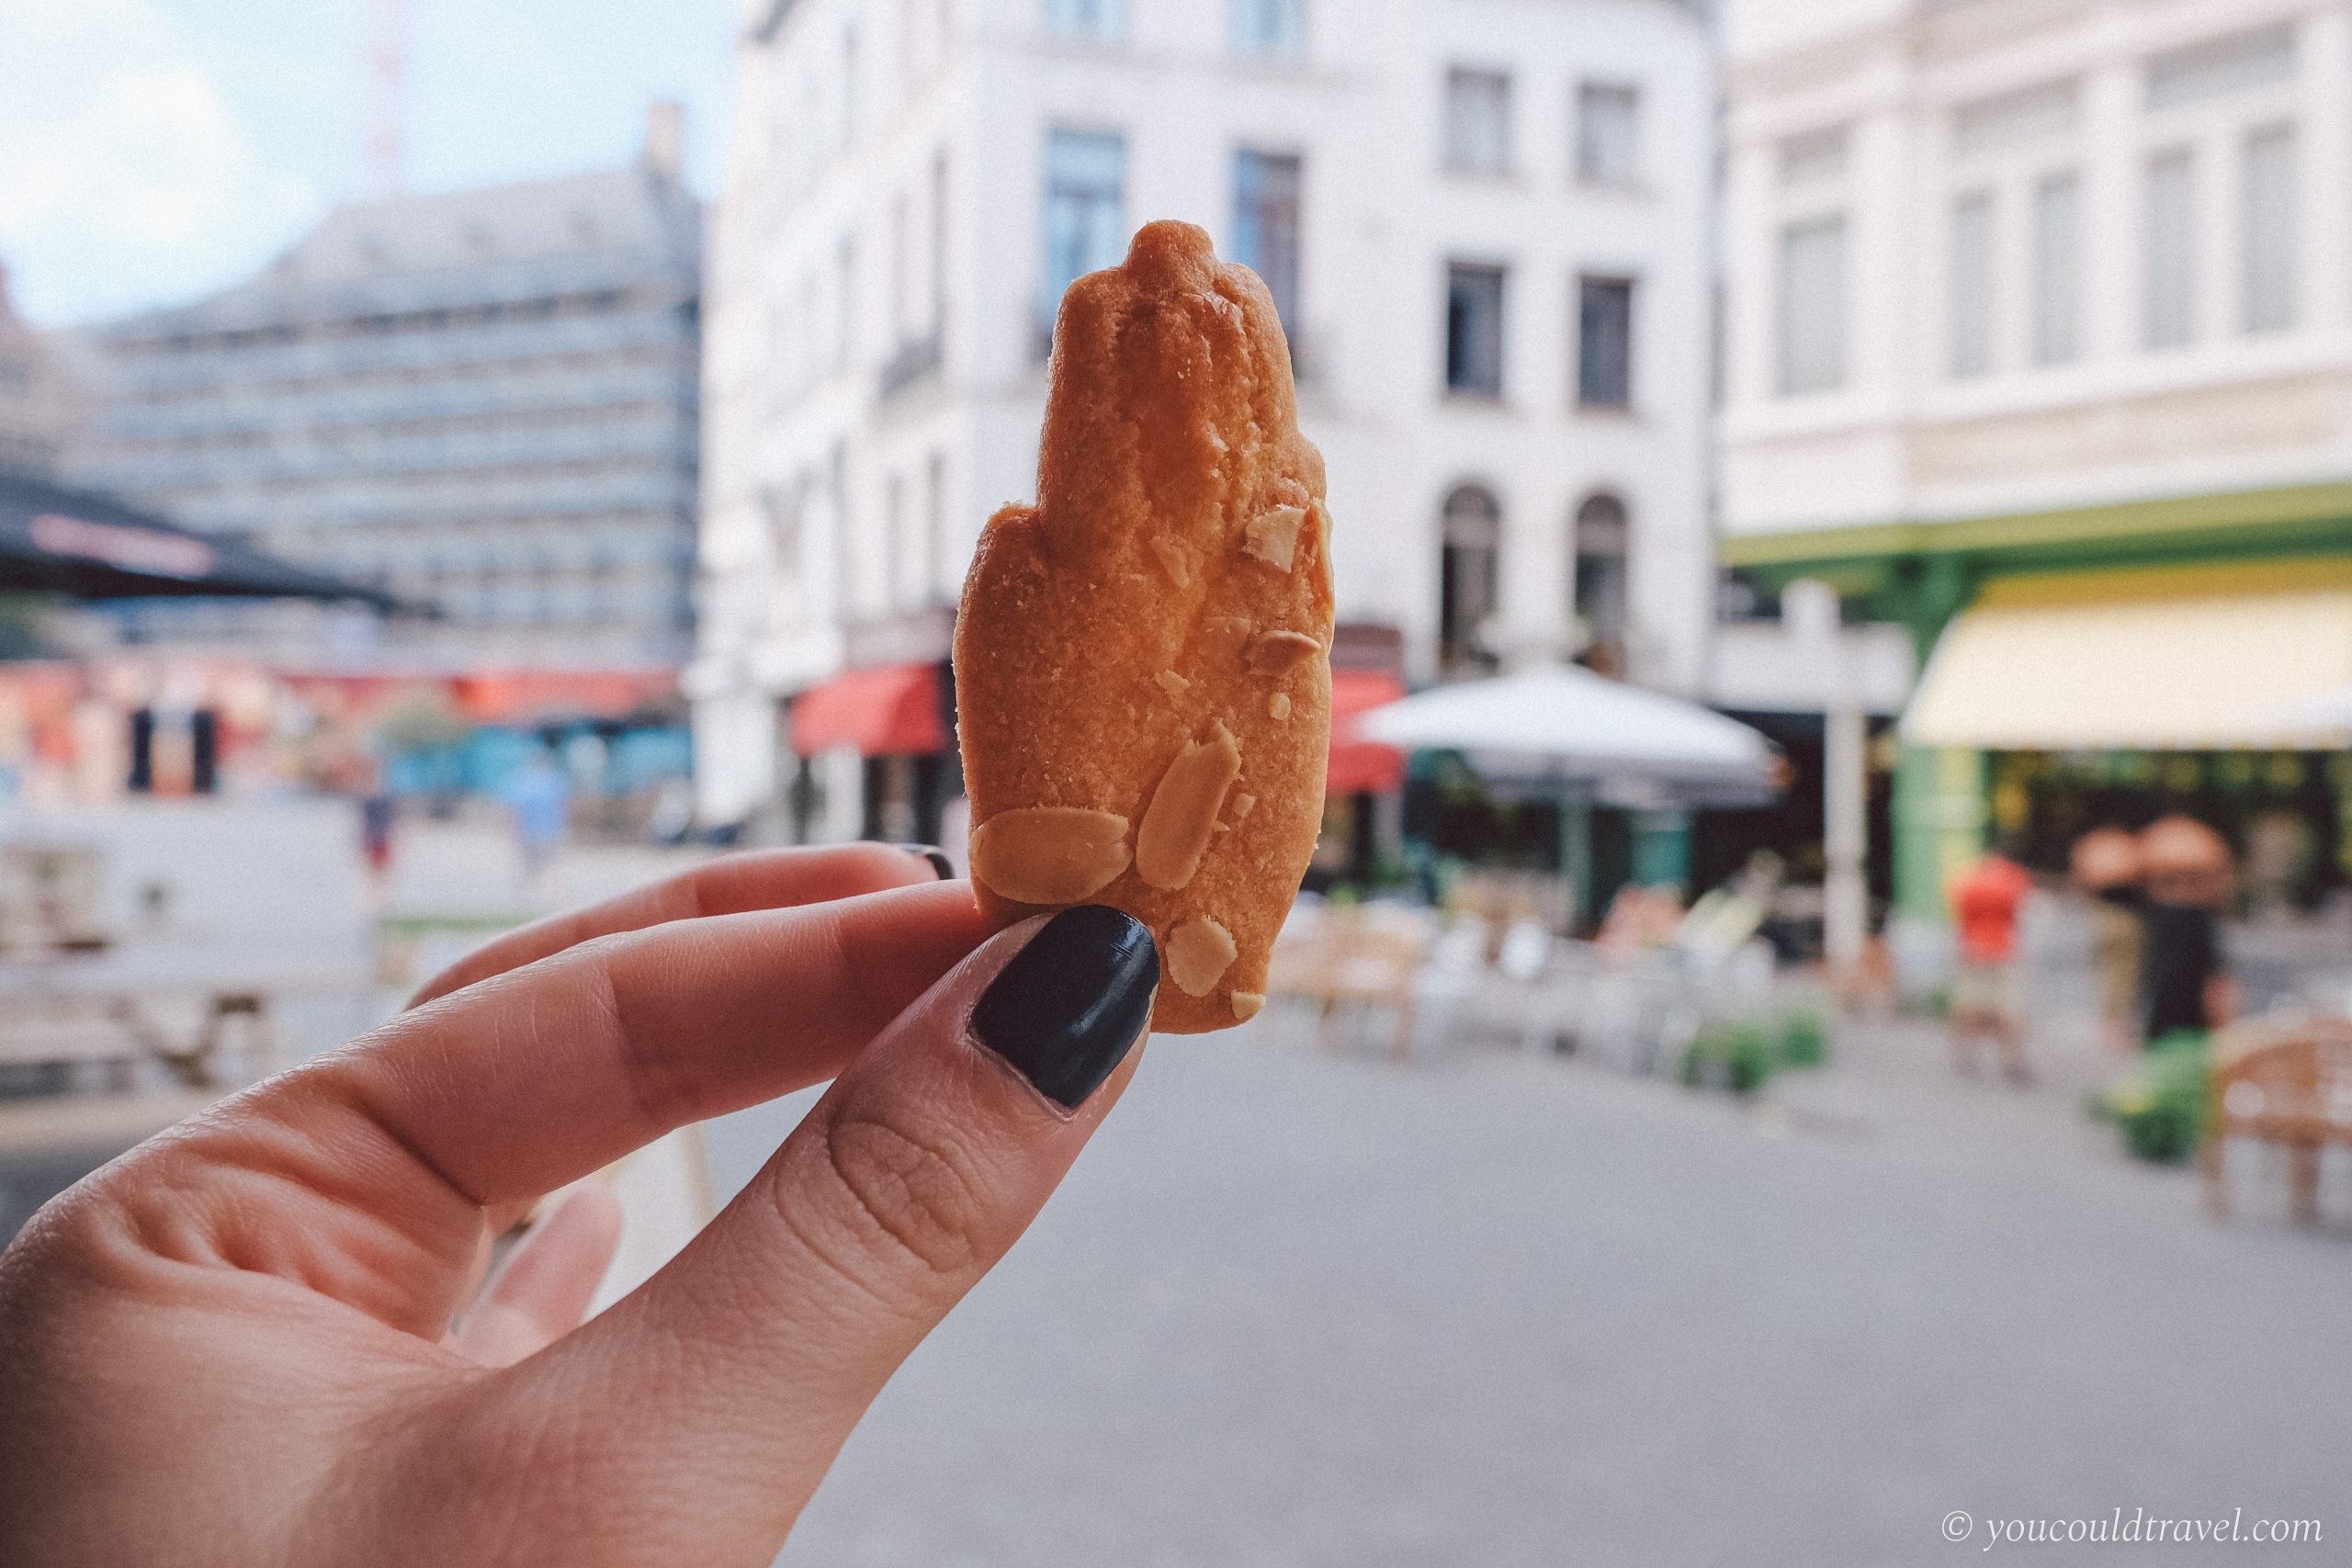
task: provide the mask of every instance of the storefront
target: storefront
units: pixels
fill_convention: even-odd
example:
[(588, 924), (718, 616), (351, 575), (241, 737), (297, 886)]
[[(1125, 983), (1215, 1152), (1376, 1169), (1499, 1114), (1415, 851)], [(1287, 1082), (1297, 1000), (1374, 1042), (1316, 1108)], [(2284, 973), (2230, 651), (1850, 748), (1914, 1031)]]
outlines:
[(792, 792), (795, 840), (803, 843), (871, 838), (898, 842), (940, 842), (945, 807), (963, 791), (960, 764), (953, 744), (953, 667), (941, 660), (877, 665), (849, 671), (794, 699), (788, 714), (789, 739), (799, 763)]
[[(1903, 726), (1905, 740), (1931, 757), (1936, 803), (1973, 794), (1980, 805), (1967, 813), (2042, 864), (2061, 865), (2073, 837), (2107, 822), (2134, 828), (2167, 810), (2183, 810), (2222, 830), (2245, 857), (2257, 899), (2307, 905), (2346, 880), (2346, 733), (2324, 716), (2330, 697), (2352, 689), (2352, 560), (2321, 559), (2041, 573), (1992, 581), (1944, 631)], [(1915, 812), (1906, 824), (1939, 873), (1947, 874), (1972, 843)]]
[(1901, 729), (1891, 816), (1896, 908), (1917, 920), (1943, 921), (1945, 886), (1996, 833), (2018, 836), (2030, 857), (2055, 868), (2070, 835), (2109, 819), (2126, 824), (2181, 809), (2222, 828), (2249, 866), (2304, 903), (2352, 880), (2345, 820), (2352, 786), (2343, 752), (2352, 735), (2324, 717), (2326, 699), (2352, 688), (2352, 486), (2321, 485), (2269, 492), (2211, 495), (2028, 515), (1868, 527), (1725, 541), (1726, 559), (1768, 589), (1805, 577), (1829, 581), (1861, 617), (1906, 625), (1926, 662)]

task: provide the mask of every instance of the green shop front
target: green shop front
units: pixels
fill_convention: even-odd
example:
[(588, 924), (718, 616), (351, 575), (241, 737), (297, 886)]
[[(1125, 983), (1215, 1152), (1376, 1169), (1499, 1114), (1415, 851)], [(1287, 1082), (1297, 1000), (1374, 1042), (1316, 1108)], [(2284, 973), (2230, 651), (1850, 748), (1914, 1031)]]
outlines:
[(1923, 662), (1894, 766), (1891, 851), (1895, 909), (1913, 919), (1943, 922), (1945, 886), (1996, 836), (2020, 843), (2030, 861), (2054, 870), (2074, 836), (2108, 821), (2134, 827), (2166, 810), (2186, 810), (2226, 831), (2244, 857), (2259, 897), (2305, 905), (2352, 881), (2352, 760), (2341, 704), (2352, 686), (2352, 484), (2327, 484), (2036, 513), (1726, 537), (1725, 563), (1768, 592), (1804, 578), (1827, 581), (1856, 615), (1907, 626)]

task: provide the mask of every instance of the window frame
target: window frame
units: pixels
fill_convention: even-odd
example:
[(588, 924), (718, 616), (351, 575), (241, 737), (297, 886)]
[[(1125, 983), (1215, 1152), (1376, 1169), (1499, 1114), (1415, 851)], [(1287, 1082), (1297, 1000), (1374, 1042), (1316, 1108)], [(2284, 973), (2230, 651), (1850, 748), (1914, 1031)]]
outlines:
[[(1573, 105), (1571, 166), (1576, 184), (1591, 188), (1632, 192), (1645, 187), (1645, 112), (1646, 95), (1640, 82), (1607, 77), (1580, 78), (1572, 88)], [(1626, 166), (1622, 174), (1611, 174), (1599, 167), (1598, 161), (1589, 156), (1597, 144), (1589, 133), (1594, 123), (1592, 108), (1596, 100), (1614, 95), (1629, 101)]]
[[(1306, 12), (1307, 0), (1227, 0), (1227, 45), (1230, 53), (1240, 59), (1265, 62), (1297, 61), (1307, 54), (1309, 20)], [(1270, 33), (1246, 26), (1248, 19), (1261, 20), (1278, 13), (1286, 18), (1287, 26)]]
[[(1441, 137), (1441, 170), (1450, 176), (1498, 180), (1512, 176), (1516, 164), (1515, 85), (1512, 71), (1506, 67), (1454, 63), (1446, 66), (1442, 87)], [(1495, 110), (1492, 161), (1472, 162), (1464, 130), (1468, 117), (1457, 112), (1457, 106), (1470, 102), (1465, 91), (1475, 83), (1498, 88), (1488, 107)]]
[[(1126, 206), (1129, 147), (1125, 130), (1102, 127), (1057, 124), (1047, 126), (1043, 167), (1044, 190), (1040, 216), (1039, 308), (1043, 331), (1048, 338), (1064, 293), (1080, 276), (1118, 264), (1126, 243)], [(1088, 191), (1066, 180), (1057, 150), (1081, 142), (1116, 149), (1118, 169), (1107, 202), (1101, 200), (1102, 186)], [(1087, 198), (1090, 204), (1074, 229), (1073, 249), (1085, 253), (1066, 267), (1057, 252), (1059, 204), (1064, 197)], [(1111, 216), (1108, 228), (1100, 233), (1084, 233), (1106, 208)], [(1092, 248), (1097, 241), (1105, 242), (1099, 254)]]
[[(1573, 407), (1579, 412), (1630, 414), (1635, 411), (1640, 280), (1637, 275), (1623, 272), (1580, 271), (1574, 279), (1577, 312)], [(1595, 349), (1590, 308), (1594, 299), (1613, 289), (1623, 299), (1621, 341), (1618, 346), (1617, 394), (1614, 398), (1590, 396), (1594, 382), (1589, 376)]]
[[(1510, 266), (1499, 263), (1451, 259), (1445, 265), (1445, 302), (1442, 370), (1442, 388), (1448, 398), (1498, 402), (1502, 401), (1508, 381), (1507, 356)], [(1492, 377), (1478, 381), (1457, 378), (1456, 366), (1470, 358), (1467, 353), (1457, 354), (1456, 345), (1464, 334), (1457, 330), (1457, 303), (1460, 285), (1472, 281), (1492, 281)]]
[[(1059, 41), (1106, 46), (1126, 42), (1130, 20), (1128, 0), (1039, 0), (1040, 26), (1046, 36)], [(1096, 18), (1091, 26), (1080, 19), (1081, 12), (1093, 10)]]
[[(2139, 286), (2140, 297), (2139, 347), (2148, 354), (2169, 354), (2194, 348), (2203, 337), (2202, 279), (2199, 220), (2201, 148), (2193, 141), (2178, 141), (2150, 148), (2140, 163)], [(2177, 214), (2158, 213), (2158, 171), (2181, 170), (2180, 206)], [(2177, 220), (2177, 265), (2167, 267), (2159, 254), (2159, 222)]]
[[(1834, 394), (1849, 389), (1852, 375), (1852, 343), (1851, 215), (1841, 208), (1788, 217), (1777, 228), (1774, 257), (1773, 385), (1776, 397), (1783, 400)], [(1795, 350), (1796, 300), (1792, 272), (1792, 249), (1798, 237), (1810, 232), (1834, 232), (1838, 237), (1838, 274), (1835, 282), (1835, 343), (1820, 356), (1828, 369), (1817, 378), (1794, 374), (1799, 362)]]
[[(2295, 331), (2302, 322), (2304, 174), (2308, 164), (2301, 125), (2293, 118), (2262, 120), (2245, 126), (2234, 139), (2237, 168), (2237, 328), (2242, 336), (2270, 336)], [(2266, 214), (2256, 210), (2256, 152), (2267, 146), (2284, 147), (2283, 184), (2276, 211), (2266, 215), (2277, 223), (2277, 231), (2267, 236), (2275, 249), (2265, 249), (2259, 227)], [(2266, 289), (2275, 285), (2276, 303), (2266, 300)]]
[[(1231, 158), (1232, 259), (1252, 267), (1273, 297), (1285, 335), (1295, 340), (1302, 330), (1299, 319), (1304, 283), (1305, 156), (1295, 149), (1245, 145), (1236, 146)], [(1244, 170), (1254, 168), (1263, 174), (1287, 164), (1289, 183), (1288, 266), (1271, 276), (1265, 265), (1267, 216), (1272, 205), (1262, 197), (1254, 201), (1248, 198)]]
[(1998, 192), (1989, 185), (1973, 185), (1954, 192), (1946, 209), (1945, 306), (1945, 376), (1958, 381), (1984, 379), (1999, 370), (2001, 254), (2000, 200)]

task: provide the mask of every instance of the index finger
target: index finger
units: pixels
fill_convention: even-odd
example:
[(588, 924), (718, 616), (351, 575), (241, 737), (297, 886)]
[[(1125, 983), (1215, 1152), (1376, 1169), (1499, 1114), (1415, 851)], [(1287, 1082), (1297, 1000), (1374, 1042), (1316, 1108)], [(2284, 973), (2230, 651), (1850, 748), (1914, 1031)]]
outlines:
[(941, 874), (918, 852), (870, 842), (830, 847), (785, 849), (725, 857), (585, 908), (548, 917), (496, 938), (454, 963), (417, 992), (409, 1006), (421, 1006), (489, 976), (520, 967), (594, 938), (683, 919), (821, 903), (933, 880)]

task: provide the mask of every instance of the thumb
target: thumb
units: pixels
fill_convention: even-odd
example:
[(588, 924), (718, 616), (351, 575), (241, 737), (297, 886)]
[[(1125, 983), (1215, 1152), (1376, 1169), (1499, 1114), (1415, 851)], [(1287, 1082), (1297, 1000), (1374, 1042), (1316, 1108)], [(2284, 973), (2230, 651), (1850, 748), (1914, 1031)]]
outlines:
[(682, 1255), (628, 1300), (522, 1369), (519, 1397), (592, 1398), (605, 1416), (565, 1423), (599, 1450), (571, 1472), (599, 1478), (581, 1514), (617, 1506), (619, 1529), (643, 1529), (647, 1496), (695, 1500), (671, 1517), (670, 1560), (767, 1562), (864, 1411), (907, 1355), (1024, 1232), (1124, 1087), (1150, 1013), (1159, 964), (1149, 931), (1121, 911), (1089, 905), (1011, 929), (988, 942), (865, 1048), (752, 1181)]

